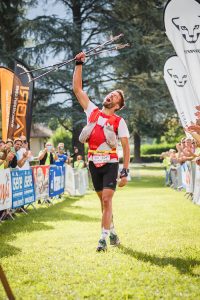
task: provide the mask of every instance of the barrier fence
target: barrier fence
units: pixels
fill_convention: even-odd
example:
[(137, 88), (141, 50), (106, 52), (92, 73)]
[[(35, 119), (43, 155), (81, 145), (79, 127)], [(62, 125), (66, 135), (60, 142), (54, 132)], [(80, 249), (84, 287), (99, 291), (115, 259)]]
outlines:
[(53, 197), (57, 197), (65, 192), (72, 196), (77, 196), (85, 194), (89, 184), (88, 175), (88, 171), (86, 168), (82, 169), (73, 169), (70, 165), (61, 166), (51, 165), (49, 166), (34, 166), (29, 170), (24, 170), (10, 169), (0, 170), (0, 211), (8, 211), (12, 209), (22, 208), (26, 205), (33, 205), (36, 200), (41, 200), (45, 203), (48, 199), (48, 204)]
[(200, 205), (200, 166), (195, 163), (197, 162), (191, 161), (186, 161), (184, 164), (176, 166), (177, 167), (174, 166), (170, 168), (170, 174), (173, 188), (178, 190), (182, 188), (186, 189), (186, 195), (192, 199), (193, 203)]

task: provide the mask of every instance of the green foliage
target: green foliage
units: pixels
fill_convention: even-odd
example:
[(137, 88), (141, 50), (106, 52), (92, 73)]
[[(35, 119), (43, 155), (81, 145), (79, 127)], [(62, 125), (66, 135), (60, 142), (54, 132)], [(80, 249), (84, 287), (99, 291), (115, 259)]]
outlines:
[(54, 146), (57, 147), (58, 143), (60, 143), (60, 142), (65, 144), (65, 150), (67, 149), (71, 151), (72, 151), (72, 147), (71, 140), (72, 136), (70, 132), (65, 130), (63, 127), (58, 127), (57, 129), (51, 138), (51, 140)]
[[(95, 249), (100, 235), (100, 220), (101, 214), (98, 196), (92, 191), (83, 197), (69, 197), (65, 195), (61, 201), (54, 199), (54, 205), (47, 207), (37, 205), (37, 212), (30, 208), (28, 215), (18, 214), (14, 221), (4, 221), (0, 227), (0, 250), (1, 264), (8, 278), (11, 287), (17, 299), (79, 300), (122, 299), (164, 299), (200, 299), (199, 279), (200, 273), (200, 227), (199, 208), (184, 197), (184, 192), (176, 192), (168, 188), (164, 188), (163, 170), (153, 165), (152, 167), (134, 167), (131, 172), (133, 179), (128, 186), (117, 191), (113, 201), (114, 219), (121, 242), (121, 246), (117, 248), (108, 247), (108, 251), (104, 253), (96, 253)], [(0, 291), (1, 299), (7, 298), (0, 283)]]
[(141, 146), (141, 151), (142, 155), (158, 154), (158, 155), (162, 153), (163, 152), (168, 151), (170, 149), (176, 149), (176, 144), (170, 144), (164, 143), (166, 144), (156, 144), (148, 145), (150, 144), (145, 144)]
[(37, 1), (29, 0), (1, 0), (0, 3), (0, 61), (12, 69), (14, 66), (14, 59), (19, 56), (20, 52), (23, 47), (25, 42), (25, 38), (23, 33), (24, 29), (25, 17), (25, 12), (28, 6), (30, 6), (37, 4)]
[(183, 128), (180, 123), (178, 119), (177, 118), (173, 118), (169, 120), (167, 124), (167, 128), (165, 132), (163, 137), (161, 137), (161, 142), (165, 143), (175, 143), (180, 142), (181, 138), (185, 136), (185, 134)]

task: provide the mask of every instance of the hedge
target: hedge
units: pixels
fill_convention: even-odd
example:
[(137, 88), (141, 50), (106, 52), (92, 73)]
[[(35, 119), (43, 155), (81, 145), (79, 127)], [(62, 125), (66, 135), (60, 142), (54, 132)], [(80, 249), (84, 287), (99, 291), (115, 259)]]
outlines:
[(169, 150), (170, 149), (176, 149), (176, 145), (174, 144), (156, 144), (148, 145), (150, 144), (145, 144), (141, 146), (141, 155), (157, 154), (161, 154), (161, 153)]

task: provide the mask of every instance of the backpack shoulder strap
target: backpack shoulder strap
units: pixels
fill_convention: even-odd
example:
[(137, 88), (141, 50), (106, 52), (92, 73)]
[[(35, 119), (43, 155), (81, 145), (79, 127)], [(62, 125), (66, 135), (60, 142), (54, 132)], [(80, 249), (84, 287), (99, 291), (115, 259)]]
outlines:
[(93, 110), (89, 118), (89, 123), (92, 123), (97, 122), (98, 118), (100, 114), (100, 112), (99, 108), (97, 108)]

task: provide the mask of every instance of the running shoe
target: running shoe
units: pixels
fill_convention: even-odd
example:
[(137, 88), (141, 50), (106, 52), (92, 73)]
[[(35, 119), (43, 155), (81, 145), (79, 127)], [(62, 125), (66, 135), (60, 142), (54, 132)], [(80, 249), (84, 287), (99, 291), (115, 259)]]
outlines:
[(107, 249), (107, 247), (106, 240), (102, 239), (100, 239), (98, 243), (98, 246), (96, 250), (97, 252), (106, 251)]
[(116, 246), (120, 245), (120, 241), (117, 235), (112, 233), (110, 235), (110, 245), (112, 246)]

